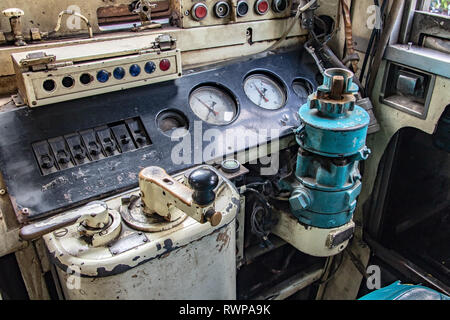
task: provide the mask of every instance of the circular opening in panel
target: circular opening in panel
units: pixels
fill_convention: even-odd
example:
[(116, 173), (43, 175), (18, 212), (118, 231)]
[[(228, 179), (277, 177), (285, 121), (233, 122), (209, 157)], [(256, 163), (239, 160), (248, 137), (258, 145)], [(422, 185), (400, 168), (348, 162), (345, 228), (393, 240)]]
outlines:
[(54, 80), (52, 79), (48, 79), (43, 82), (43, 87), (45, 91), (50, 92), (55, 90), (56, 86), (56, 84)]
[(75, 82), (73, 78), (70, 76), (65, 76), (62, 80), (62, 84), (65, 88), (69, 88), (73, 87)]
[(307, 80), (302, 78), (298, 78), (293, 81), (292, 85), (292, 89), (299, 99), (306, 102), (307, 99), (309, 95), (313, 93), (314, 89), (313, 85)]
[(88, 83), (92, 82), (93, 78), (89, 73), (85, 73), (81, 74), (80, 78), (80, 82), (85, 85), (90, 84)]
[(167, 109), (169, 110), (164, 110), (159, 113), (156, 118), (156, 123), (159, 130), (161, 132), (165, 135), (172, 138), (178, 138), (185, 135), (188, 131), (189, 127), (189, 122), (186, 116), (181, 111), (173, 109)]

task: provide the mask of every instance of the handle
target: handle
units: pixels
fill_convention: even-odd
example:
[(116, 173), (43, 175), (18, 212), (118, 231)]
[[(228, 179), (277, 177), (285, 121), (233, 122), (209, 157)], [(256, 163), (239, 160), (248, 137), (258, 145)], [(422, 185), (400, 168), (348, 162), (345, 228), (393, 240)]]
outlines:
[(20, 238), (27, 241), (35, 240), (46, 234), (77, 222), (81, 223), (92, 229), (99, 228), (103, 228), (108, 222), (109, 218), (107, 204), (101, 201), (94, 201), (79, 209), (60, 215), (27, 225), (22, 228), (19, 233)]
[(190, 182), (192, 189), (169, 176), (163, 168), (152, 166), (143, 169), (139, 174), (139, 185), (141, 192), (141, 198), (144, 205), (143, 210), (147, 213), (155, 213), (169, 220), (173, 219), (176, 212), (175, 208), (191, 217), (201, 223), (209, 222), (213, 226), (218, 225), (222, 218), (222, 213), (214, 211), (214, 203), (215, 195), (212, 190), (217, 186), (218, 178), (217, 174), (209, 170), (206, 173), (205, 169), (198, 169), (193, 171), (190, 176)]

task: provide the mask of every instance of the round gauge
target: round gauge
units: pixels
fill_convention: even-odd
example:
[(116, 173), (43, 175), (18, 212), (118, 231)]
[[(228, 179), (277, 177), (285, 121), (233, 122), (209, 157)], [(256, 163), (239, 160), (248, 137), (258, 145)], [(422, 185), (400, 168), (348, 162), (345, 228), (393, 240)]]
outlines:
[(238, 110), (236, 102), (230, 94), (224, 90), (218, 87), (207, 85), (196, 88), (190, 95), (189, 100), (189, 104), (192, 110), (199, 118), (208, 123), (216, 125), (223, 125), (231, 123), (234, 119)]
[(244, 90), (248, 98), (254, 103), (260, 107), (266, 109), (273, 110), (278, 109), (284, 106), (286, 101), (286, 94), (284, 88), (277, 82), (268, 76), (263, 74), (253, 74), (246, 78), (244, 85)]
[(306, 101), (306, 100), (310, 94), (314, 91), (312, 84), (308, 81), (304, 79), (296, 79), (292, 84), (292, 88), (296, 95), (302, 100)]

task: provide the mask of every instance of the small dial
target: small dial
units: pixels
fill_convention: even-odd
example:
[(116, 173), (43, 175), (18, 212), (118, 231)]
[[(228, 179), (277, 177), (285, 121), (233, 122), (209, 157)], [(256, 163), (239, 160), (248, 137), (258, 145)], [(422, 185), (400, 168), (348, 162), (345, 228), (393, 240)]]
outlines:
[(237, 105), (232, 96), (222, 89), (214, 86), (201, 86), (192, 92), (189, 98), (189, 104), (192, 110), (199, 118), (208, 123), (218, 125), (222, 125), (230, 123), (233, 121), (237, 113)]
[(284, 106), (286, 101), (286, 95), (283, 87), (269, 77), (265, 75), (261, 74), (255, 74), (250, 76), (245, 80), (244, 85), (244, 90), (248, 98), (255, 104), (262, 108), (272, 110), (278, 109)]

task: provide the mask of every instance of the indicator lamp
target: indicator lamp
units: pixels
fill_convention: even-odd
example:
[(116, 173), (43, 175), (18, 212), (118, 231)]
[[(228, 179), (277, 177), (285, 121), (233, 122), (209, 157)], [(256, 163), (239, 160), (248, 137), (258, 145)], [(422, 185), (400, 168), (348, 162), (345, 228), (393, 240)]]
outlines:
[(191, 10), (192, 11), (192, 15), (195, 20), (199, 21), (203, 19), (207, 16), (208, 10), (207, 6), (205, 4), (201, 3), (198, 3), (194, 5)]
[(136, 64), (132, 64), (129, 69), (129, 74), (130, 72), (131, 76), (135, 77), (139, 75), (141, 71), (141, 70), (140, 66)]
[(255, 10), (259, 15), (263, 15), (263, 14), (267, 13), (267, 12), (269, 8), (269, 4), (267, 0), (257, 0), (255, 4)]
[(167, 59), (162, 59), (159, 64), (159, 68), (163, 71), (167, 71), (170, 67), (170, 65), (171, 65), (169, 60)]
[(229, 15), (230, 11), (230, 7), (228, 3), (224, 1), (220, 1), (215, 4), (214, 9), (215, 13), (218, 18), (224, 18)]
[(153, 73), (155, 71), (156, 67), (155, 63), (151, 61), (150, 61), (146, 63), (144, 67), (145, 72), (149, 74)]
[(109, 76), (110, 76), (109, 72), (108, 72), (105, 70), (102, 70), (98, 71), (98, 72), (96, 77), (99, 82), (104, 83), (109, 80)]
[(113, 74), (114, 78), (119, 80), (124, 78), (125, 74), (125, 72), (124, 68), (120, 67), (116, 67), (113, 72)]
[(234, 159), (227, 159), (223, 161), (222, 160), (221, 167), (222, 171), (223, 171), (226, 173), (233, 173), (238, 172), (240, 168), (240, 162)]
[(243, 16), (247, 15), (247, 14), (249, 10), (249, 6), (247, 2), (248, 1), (243, 0), (239, 0), (237, 4), (237, 11), (236, 9), (237, 14), (239, 17), (243, 17)]

